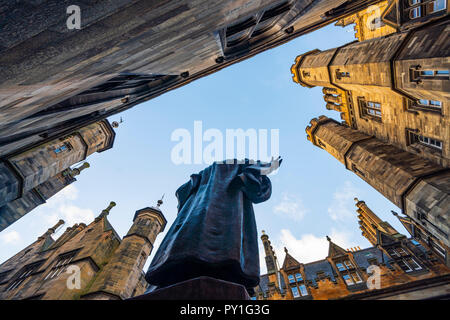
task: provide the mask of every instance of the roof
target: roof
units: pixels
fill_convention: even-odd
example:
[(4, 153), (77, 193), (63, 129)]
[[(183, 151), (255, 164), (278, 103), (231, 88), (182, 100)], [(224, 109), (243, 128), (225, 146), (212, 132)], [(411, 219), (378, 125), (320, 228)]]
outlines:
[[(268, 274), (265, 274), (260, 276), (260, 280), (259, 287), (261, 291), (261, 292), (265, 293), (269, 291), (269, 287), (268, 286), (269, 282), (269, 278)], [(282, 290), (281, 290), (282, 292), (286, 290), (286, 284), (285, 284), (283, 276), (282, 277), (280, 273), (279, 280), (280, 278), (280, 285)]]
[(310, 281), (315, 287), (317, 284), (317, 273), (319, 272), (323, 272), (325, 277), (330, 277), (331, 281), (336, 281), (337, 276), (329, 262), (325, 259), (324, 260), (320, 260), (315, 262), (309, 263), (304, 265), (304, 269), (305, 273), (306, 281)]

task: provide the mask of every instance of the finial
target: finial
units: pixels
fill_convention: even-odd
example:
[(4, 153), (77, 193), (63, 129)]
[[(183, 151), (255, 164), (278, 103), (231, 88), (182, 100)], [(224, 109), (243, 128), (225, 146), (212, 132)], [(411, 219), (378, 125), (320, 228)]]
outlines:
[(157, 207), (159, 208), (163, 203), (163, 199), (165, 194), (163, 194), (160, 200), (157, 201)]
[(90, 167), (90, 164), (88, 162), (84, 162), (80, 167), (72, 169), (70, 172), (70, 176), (73, 177), (78, 176), (81, 172), (81, 171)]
[(328, 241), (331, 241), (330, 237), (327, 235), (326, 238)]
[(262, 230), (262, 235), (266, 235), (265, 230)]
[(108, 207), (102, 211), (100, 215), (94, 220), (97, 221), (104, 217), (108, 215), (111, 209), (115, 206), (116, 206), (116, 203), (112, 201), (111, 201)]
[(288, 253), (288, 249), (285, 247), (284, 246), (284, 250), (286, 254)]
[(359, 200), (356, 196), (354, 199), (355, 202), (359, 202)]
[(47, 230), (43, 235), (38, 238), (39, 240), (51, 235), (54, 234), (59, 227), (65, 224), (64, 220), (60, 219), (55, 225)]
[(391, 212), (394, 216), (398, 216), (398, 213), (392, 210), (391, 209)]

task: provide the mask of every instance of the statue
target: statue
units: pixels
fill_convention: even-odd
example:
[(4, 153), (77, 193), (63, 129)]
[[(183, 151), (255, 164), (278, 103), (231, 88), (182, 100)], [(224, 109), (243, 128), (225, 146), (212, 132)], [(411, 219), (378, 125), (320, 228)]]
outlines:
[(239, 162), (235, 160), (214, 163), (197, 174), (192, 174), (190, 181), (182, 185), (176, 192), (178, 200), (178, 215), (159, 247), (146, 274), (146, 280), (155, 288), (166, 287), (170, 285), (201, 276), (205, 276), (241, 284), (249, 290), (258, 285), (260, 273), (256, 223), (252, 203), (259, 203), (268, 200), (271, 195), (271, 183), (267, 175), (277, 168), (282, 160), (279, 158), (268, 163), (245, 161)]

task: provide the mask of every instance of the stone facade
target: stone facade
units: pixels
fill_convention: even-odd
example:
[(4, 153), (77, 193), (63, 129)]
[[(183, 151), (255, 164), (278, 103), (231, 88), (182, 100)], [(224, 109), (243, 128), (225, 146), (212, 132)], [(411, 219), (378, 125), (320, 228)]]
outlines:
[(166, 221), (159, 207), (152, 207), (138, 210), (129, 233), (122, 240), (107, 219), (110, 209), (116, 204), (112, 202), (93, 222), (88, 225), (81, 223), (68, 228), (58, 239), (54, 240), (52, 235), (58, 227), (65, 223), (61, 221), (33, 243), (2, 264), (0, 266), (0, 299), (5, 300), (39, 299), (48, 300), (66, 300), (83, 299), (96, 300), (125, 299), (144, 293), (148, 286), (142, 269), (153, 248), (153, 244), (157, 235), (164, 229)]
[[(160, 0), (156, 1), (140, 0), (57, 1), (51, 0), (24, 0), (19, 2), (8, 1), (0, 6), (0, 17), (3, 24), (0, 33), (0, 67), (2, 74), (0, 81), (0, 157), (6, 157), (13, 153), (42, 144), (47, 139), (57, 139), (73, 131), (104, 119), (171, 90), (177, 88), (328, 24), (379, 0)], [(79, 5), (81, 12), (81, 29), (69, 30), (66, 25), (69, 15), (65, 14), (67, 7), (74, 4)]]
[(115, 135), (114, 130), (106, 119), (102, 121), (89, 125), (58, 139), (54, 139), (18, 154), (9, 156), (0, 161), (0, 231), (41, 204), (68, 185), (76, 181), (75, 177), (82, 170), (90, 165), (86, 164), (78, 168), (70, 169), (71, 166), (85, 159), (94, 152), (102, 152), (113, 147)]
[(396, 205), (417, 225), (421, 227), (437, 246), (441, 246), (446, 253), (450, 244), (450, 105), (449, 48), (447, 44), (449, 35), (449, 11), (446, 1), (437, 1), (430, 5), (420, 2), (411, 5), (409, 1), (384, 1), (339, 20), (337, 25), (345, 26), (354, 22), (357, 41), (336, 48), (323, 51), (313, 50), (297, 57), (291, 69), (294, 81), (306, 87), (322, 86), (327, 109), (341, 112), (342, 124), (323, 116), (312, 120), (306, 129), (307, 139), (330, 154)]
[[(329, 242), (329, 251), (325, 259), (308, 263), (301, 263), (291, 256), (285, 247), (286, 253), (282, 268), (275, 270), (281, 276), (279, 280), (273, 276), (272, 265), (268, 263), (267, 268), (272, 272), (261, 276), (260, 284), (256, 289), (255, 300), (319, 300), (342, 299), (421, 299), (450, 297), (450, 269), (445, 265), (443, 259), (427, 247), (423, 246), (413, 238), (409, 239), (395, 230), (388, 222), (382, 221), (376, 215), (364, 202), (356, 199), (358, 217), (364, 235), (373, 246), (365, 249), (355, 248), (345, 250), (327, 238)], [(268, 236), (264, 234), (261, 238), (264, 244), (269, 242)], [(270, 258), (274, 255), (269, 251), (265, 256)]]

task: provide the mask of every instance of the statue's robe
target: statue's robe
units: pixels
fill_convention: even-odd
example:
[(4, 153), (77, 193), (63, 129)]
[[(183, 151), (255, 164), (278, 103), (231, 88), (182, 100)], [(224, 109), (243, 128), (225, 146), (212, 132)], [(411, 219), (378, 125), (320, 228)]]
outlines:
[(159, 247), (146, 274), (147, 281), (154, 286), (163, 287), (200, 276), (208, 276), (241, 284), (248, 288), (258, 286), (260, 273), (257, 233), (255, 218), (252, 203), (259, 203), (271, 198), (271, 183), (269, 178), (261, 172), (270, 167), (270, 163), (262, 163), (258, 162), (251, 164), (247, 163), (237, 163), (231, 164), (215, 163), (197, 174), (191, 175), (190, 181), (182, 185), (176, 192), (178, 200), (178, 215)]

